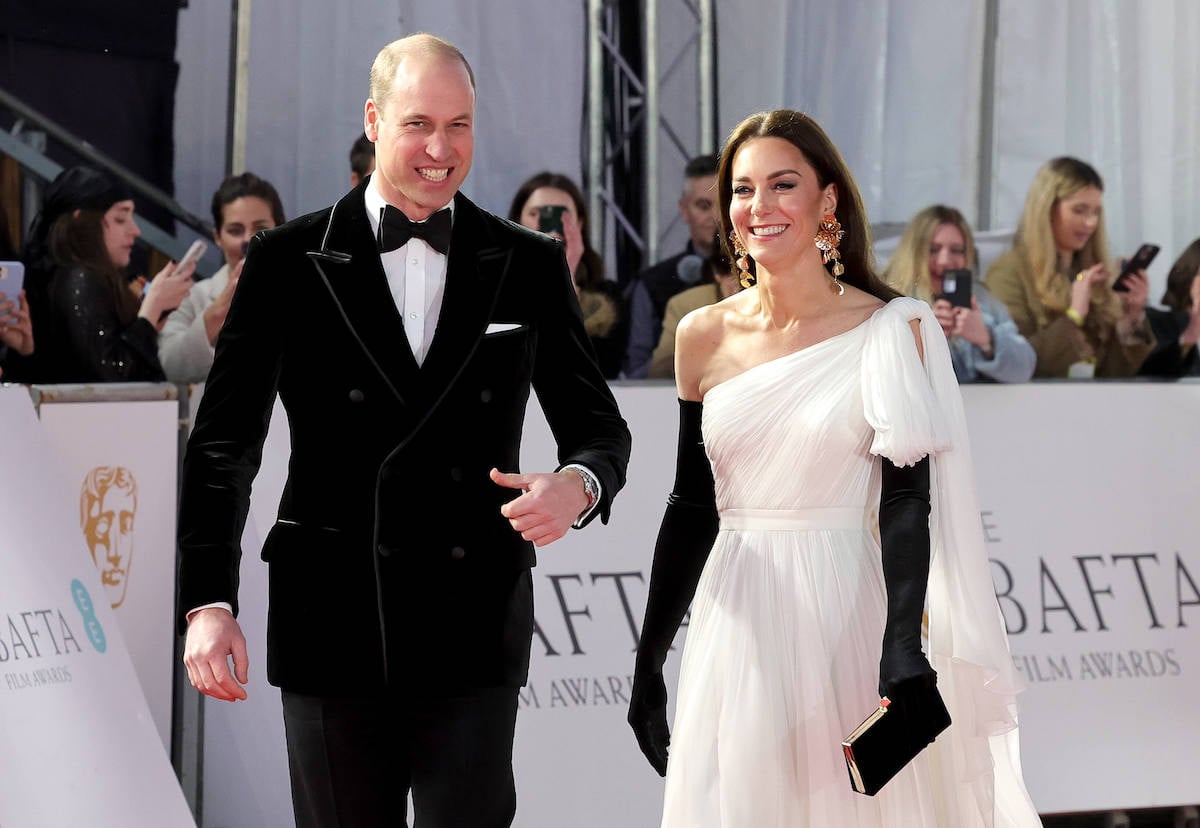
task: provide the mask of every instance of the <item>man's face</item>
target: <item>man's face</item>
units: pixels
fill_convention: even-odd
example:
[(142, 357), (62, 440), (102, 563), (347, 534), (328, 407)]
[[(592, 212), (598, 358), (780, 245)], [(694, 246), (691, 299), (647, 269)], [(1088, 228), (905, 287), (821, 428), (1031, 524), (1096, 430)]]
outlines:
[(686, 179), (684, 192), (679, 203), (682, 218), (688, 226), (692, 243), (697, 250), (706, 255), (710, 255), (714, 237), (717, 231), (717, 213), (715, 209), (717, 193), (715, 175)]
[(460, 61), (442, 56), (415, 54), (403, 57), (397, 68), (389, 98), (385, 101), (367, 100), (364, 118), (365, 132), (376, 148), (376, 181), (385, 200), (399, 209), (412, 220), (422, 220), (449, 203), (467, 176), (472, 162), (475, 97), (466, 68)]
[(92, 503), (84, 530), (96, 567), (100, 573), (103, 586), (113, 607), (119, 606), (124, 600), (129, 566), (133, 551), (135, 501), (130, 491), (113, 486), (103, 491), (98, 499)]

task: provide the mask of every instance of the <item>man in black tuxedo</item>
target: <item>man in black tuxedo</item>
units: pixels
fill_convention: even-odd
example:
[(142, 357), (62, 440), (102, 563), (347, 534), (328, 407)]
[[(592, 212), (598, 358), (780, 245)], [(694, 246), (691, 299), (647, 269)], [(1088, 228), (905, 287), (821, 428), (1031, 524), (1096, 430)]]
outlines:
[[(188, 632), (184, 659), (193, 685), (217, 699), (245, 699), (247, 651), (235, 618), (241, 533), (276, 391), (287, 411), (292, 441), (288, 481), (261, 556), (269, 563), (268, 679), (282, 690), (294, 804), (299, 827), (403, 825), (410, 788), (419, 826), (508, 826), (516, 809), (511, 757), (518, 689), (526, 681), (533, 625), (531, 573), (535, 550), (598, 515), (606, 521), (612, 498), (623, 484), (631, 437), (591, 353), (560, 244), (482, 211), (458, 191), (472, 164), (475, 91), (471, 68), (455, 46), (425, 34), (390, 43), (372, 66), (364, 129), (376, 147), (377, 171), (333, 207), (255, 236), (224, 328), (184, 463), (180, 526), (179, 624)], [(512, 474), (517, 467), (523, 416), (532, 385), (558, 442), (560, 469), (553, 474)]]

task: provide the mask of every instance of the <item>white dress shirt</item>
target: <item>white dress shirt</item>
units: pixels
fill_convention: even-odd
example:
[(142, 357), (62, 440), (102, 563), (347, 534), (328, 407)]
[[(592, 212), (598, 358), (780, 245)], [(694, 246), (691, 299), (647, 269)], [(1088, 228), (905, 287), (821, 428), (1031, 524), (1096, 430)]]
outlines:
[[(401, 247), (380, 255), (381, 260), (393, 300), (402, 318), (407, 339), (417, 364), (421, 365), (427, 354), (435, 332), (444, 296), (447, 268), (447, 256), (436, 251), (423, 240), (414, 237)], [(377, 239), (382, 213), (387, 203), (376, 187), (377, 176), (372, 175), (365, 190), (365, 207), (373, 234)], [(447, 208), (453, 213), (452, 199)]]

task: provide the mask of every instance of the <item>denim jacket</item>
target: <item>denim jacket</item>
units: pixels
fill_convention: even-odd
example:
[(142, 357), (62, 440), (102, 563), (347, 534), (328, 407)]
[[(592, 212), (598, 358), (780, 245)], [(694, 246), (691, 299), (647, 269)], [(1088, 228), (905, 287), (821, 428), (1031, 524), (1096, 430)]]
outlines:
[(957, 336), (950, 337), (948, 341), (955, 373), (959, 383), (986, 382), (1012, 383), (1030, 381), (1036, 365), (1036, 354), (1032, 346), (1020, 333), (1005, 307), (976, 282), (974, 292), (985, 325), (991, 334), (993, 346), (992, 359), (986, 359), (979, 347)]

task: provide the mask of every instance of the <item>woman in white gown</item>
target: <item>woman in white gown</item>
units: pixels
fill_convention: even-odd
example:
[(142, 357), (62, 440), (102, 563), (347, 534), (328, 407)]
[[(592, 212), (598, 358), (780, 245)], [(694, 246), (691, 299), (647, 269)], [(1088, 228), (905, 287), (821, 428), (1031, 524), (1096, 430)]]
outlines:
[[(723, 228), (752, 288), (687, 316), (678, 330), (676, 372), (681, 414), (677, 480), (659, 533), (629, 715), (643, 752), (667, 779), (662, 825), (674, 828), (772, 828), (776, 826), (1028, 826), (1041, 824), (1021, 780), (1016, 735), (1015, 676), (984, 550), (961, 402), (944, 336), (928, 305), (890, 292), (872, 273), (868, 226), (859, 193), (840, 155), (817, 124), (803, 114), (786, 110), (753, 115), (734, 130), (722, 154), (718, 177)], [(839, 742), (888, 694), (917, 711), (940, 691), (954, 723), (874, 798), (852, 793)], [(692, 610), (682, 663), (673, 740), (668, 734), (662, 663), (690, 602)], [(928, 658), (922, 650), (921, 627), (928, 586)]]

